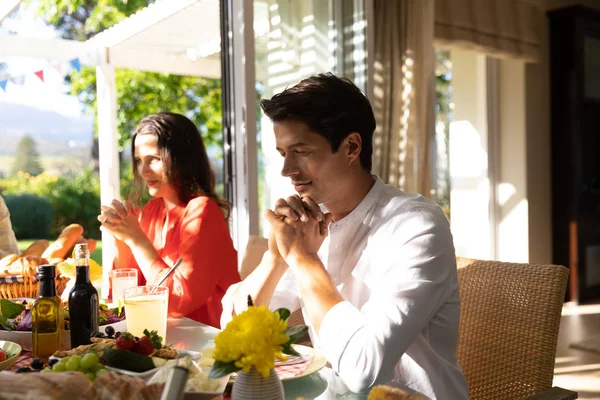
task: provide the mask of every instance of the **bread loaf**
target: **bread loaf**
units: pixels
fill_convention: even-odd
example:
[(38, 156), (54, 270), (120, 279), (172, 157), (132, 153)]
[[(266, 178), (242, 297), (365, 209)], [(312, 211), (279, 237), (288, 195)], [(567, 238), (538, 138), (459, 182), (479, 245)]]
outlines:
[(55, 242), (54, 242), (43, 252), (42, 257), (47, 259), (60, 258), (66, 258), (68, 251), (74, 246), (78, 239), (83, 233), (83, 229), (80, 225), (76, 224), (71, 224), (64, 229), (59, 236)]
[(96, 240), (92, 239), (87, 239), (88, 248), (91, 255), (91, 253), (93, 253), (96, 248), (97, 245)]
[(21, 255), (22, 256), (36, 256), (40, 257), (49, 246), (51, 244), (46, 240), (38, 240), (30, 245)]
[(420, 395), (409, 393), (401, 389), (385, 385), (379, 385), (374, 387), (373, 387), (369, 393), (367, 400), (425, 400)]
[(49, 260), (49, 263), (53, 265), (56, 265), (64, 261), (64, 259), (62, 258), (53, 258)]
[(19, 374), (0, 374), (0, 387), (2, 387), (0, 398), (4, 400), (42, 400), (75, 399), (87, 399), (86, 393), (90, 391), (92, 384), (88, 377), (81, 373), (77, 372), (63, 372), (63, 373), (41, 374), (43, 373)]
[(0, 273), (7, 267), (17, 260), (19, 257), (18, 255), (14, 254), (10, 254), (4, 257), (5, 258), (0, 259)]
[(155, 384), (147, 385), (140, 378), (123, 375), (119, 375), (114, 372), (107, 373), (99, 377), (92, 383), (87, 376), (79, 372), (60, 372), (62, 373), (0, 374), (0, 386), (2, 390), (0, 394), (0, 399), (5, 400), (63, 400), (70, 399), (93, 400), (102, 400), (106, 399), (117, 400), (160, 400), (164, 384)]

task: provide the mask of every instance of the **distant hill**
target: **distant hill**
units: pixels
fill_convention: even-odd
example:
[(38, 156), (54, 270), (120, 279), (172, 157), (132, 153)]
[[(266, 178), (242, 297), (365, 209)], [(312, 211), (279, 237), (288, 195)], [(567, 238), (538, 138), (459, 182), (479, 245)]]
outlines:
[(38, 153), (42, 156), (60, 156), (75, 153), (81, 153), (82, 148), (91, 148), (93, 136), (93, 116), (70, 117), (51, 111), (47, 111), (24, 105), (7, 103), (0, 103), (0, 155), (14, 155), (17, 145), (21, 137), (27, 134), (36, 140)]

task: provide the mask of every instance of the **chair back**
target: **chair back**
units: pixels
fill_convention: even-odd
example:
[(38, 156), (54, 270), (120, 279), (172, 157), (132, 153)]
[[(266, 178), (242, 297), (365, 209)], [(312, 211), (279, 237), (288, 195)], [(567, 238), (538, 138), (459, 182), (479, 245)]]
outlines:
[(461, 316), (457, 357), (467, 379), (471, 400), (519, 399), (551, 388), (553, 376), (558, 333), (568, 274), (568, 269), (562, 266), (523, 264), (457, 258), (459, 285), (461, 300)]
[(263, 237), (251, 235), (246, 246), (239, 273), (242, 280), (244, 280), (260, 263), (264, 254), (268, 249), (268, 240)]
[[(246, 278), (260, 263), (265, 252), (268, 251), (268, 240), (265, 238), (257, 236), (250, 236), (249, 240), (244, 253), (241, 266), (239, 273), (242, 280)], [(288, 325), (292, 326), (297, 325), (305, 325), (305, 323), (302, 312), (299, 308), (298, 310), (293, 311), (288, 320)], [(306, 335), (296, 341), (297, 344), (311, 345), (310, 338)]]

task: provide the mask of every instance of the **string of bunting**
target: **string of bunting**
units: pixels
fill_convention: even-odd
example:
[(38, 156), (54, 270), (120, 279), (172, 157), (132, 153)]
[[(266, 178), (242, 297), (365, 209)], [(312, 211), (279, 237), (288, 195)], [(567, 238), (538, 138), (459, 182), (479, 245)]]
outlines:
[[(26, 75), (22, 75), (5, 79), (0, 79), (0, 89), (6, 93), (6, 88), (9, 81), (16, 85), (23, 85), (25, 80)], [(80, 73), (81, 69), (81, 64), (79, 58), (69, 60), (68, 68), (70, 70), (68, 71), (75, 70)], [(61, 75), (67, 72), (63, 64), (54, 64), (53, 66)], [(39, 70), (34, 72), (34, 73), (43, 83), (45, 78), (44, 75), (44, 69)]]

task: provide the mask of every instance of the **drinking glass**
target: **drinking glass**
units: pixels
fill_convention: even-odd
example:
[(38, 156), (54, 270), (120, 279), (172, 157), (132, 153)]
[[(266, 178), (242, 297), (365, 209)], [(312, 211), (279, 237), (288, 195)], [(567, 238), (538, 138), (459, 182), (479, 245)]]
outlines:
[(121, 268), (119, 269), (115, 269), (111, 272), (112, 284), (112, 294), (113, 302), (124, 301), (123, 292), (124, 290), (130, 288), (138, 286), (138, 273), (137, 269), (131, 268)]
[(163, 339), (163, 343), (166, 343), (166, 338), (169, 291), (167, 287), (161, 286), (139, 286), (124, 290), (124, 299), (127, 327), (127, 331), (135, 336), (140, 337), (144, 335), (143, 331), (146, 329), (149, 331), (156, 330)]

